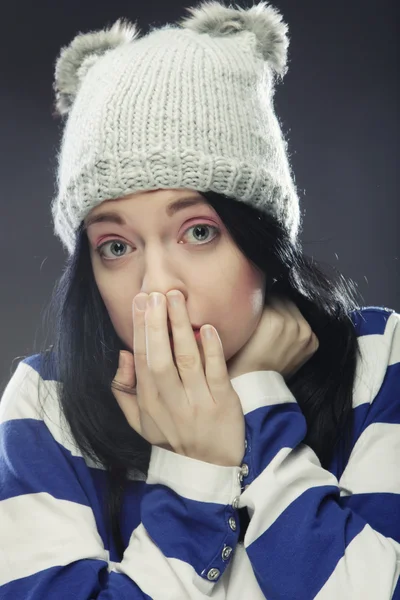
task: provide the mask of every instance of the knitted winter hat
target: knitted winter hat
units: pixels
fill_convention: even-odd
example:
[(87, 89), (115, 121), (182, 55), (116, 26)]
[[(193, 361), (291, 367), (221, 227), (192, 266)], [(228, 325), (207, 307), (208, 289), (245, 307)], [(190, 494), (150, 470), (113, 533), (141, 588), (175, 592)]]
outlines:
[(56, 113), (68, 116), (58, 157), (57, 196), (52, 200), (53, 229), (71, 255), (74, 248), (77, 229), (90, 211), (105, 200), (119, 198), (137, 191), (167, 188), (189, 188), (200, 192), (213, 191), (253, 205), (276, 216), (296, 243), (300, 225), (299, 203), (286, 152), (287, 146), (273, 108), (275, 79), (287, 73), (288, 28), (278, 11), (263, 1), (248, 9), (227, 7), (216, 1), (207, 1), (187, 10), (192, 14), (177, 25), (165, 25), (141, 37), (135, 24), (120, 19), (109, 29), (77, 35), (69, 46), (62, 48), (55, 68)]

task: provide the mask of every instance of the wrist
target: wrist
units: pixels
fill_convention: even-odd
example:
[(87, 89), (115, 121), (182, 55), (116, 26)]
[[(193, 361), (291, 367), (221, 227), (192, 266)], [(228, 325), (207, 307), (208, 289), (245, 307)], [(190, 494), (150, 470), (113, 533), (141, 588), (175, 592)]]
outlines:
[(214, 458), (212, 459), (208, 457), (200, 456), (192, 456), (188, 454), (182, 452), (178, 452), (172, 451), (179, 456), (183, 456), (189, 459), (194, 460), (211, 465), (222, 467), (230, 467), (228, 468), (237, 467), (241, 466), (237, 464), (232, 464), (232, 462), (227, 459), (219, 458)]

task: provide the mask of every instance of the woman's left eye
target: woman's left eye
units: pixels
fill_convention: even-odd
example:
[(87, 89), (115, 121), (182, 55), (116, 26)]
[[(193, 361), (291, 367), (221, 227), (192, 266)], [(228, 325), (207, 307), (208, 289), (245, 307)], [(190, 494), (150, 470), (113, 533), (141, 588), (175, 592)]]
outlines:
[[(218, 237), (220, 233), (220, 229), (216, 226), (211, 225), (203, 223), (199, 223), (188, 228), (185, 232), (185, 234), (191, 230), (197, 230), (198, 235), (200, 231), (209, 230), (215, 230), (215, 235), (211, 240), (203, 241), (194, 245), (205, 245), (212, 242)], [(95, 250), (99, 255), (107, 260), (114, 260), (104, 256), (104, 248), (109, 244), (120, 244), (128, 246), (128, 244), (117, 239), (112, 239), (114, 240), (109, 240), (99, 245)], [(119, 257), (114, 255), (116, 259)]]
[[(192, 229), (196, 230), (207, 229), (209, 230), (212, 229), (216, 231), (216, 235), (212, 239), (214, 240), (220, 232), (219, 228), (218, 227), (207, 224), (203, 224), (199, 223), (188, 228), (185, 232), (185, 233), (191, 230)], [(203, 244), (208, 243), (213, 240), (209, 240), (207, 241), (197, 245), (201, 245)]]

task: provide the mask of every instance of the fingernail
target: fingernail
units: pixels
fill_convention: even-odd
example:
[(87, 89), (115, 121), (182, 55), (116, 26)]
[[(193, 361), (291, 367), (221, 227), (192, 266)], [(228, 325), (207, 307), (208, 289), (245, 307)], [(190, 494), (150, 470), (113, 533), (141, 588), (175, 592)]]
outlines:
[(214, 328), (211, 326), (207, 326), (202, 330), (206, 339), (212, 339), (214, 336)]
[(178, 294), (167, 294), (167, 298), (169, 305), (174, 307), (179, 306), (180, 302), (180, 298)]
[(135, 296), (134, 304), (135, 302), (135, 307), (140, 310), (146, 310), (147, 304), (147, 294), (145, 295), (140, 295), (136, 297)]
[(148, 296), (148, 306), (152, 307), (156, 307), (160, 305), (161, 303), (161, 294), (159, 293), (153, 293)]

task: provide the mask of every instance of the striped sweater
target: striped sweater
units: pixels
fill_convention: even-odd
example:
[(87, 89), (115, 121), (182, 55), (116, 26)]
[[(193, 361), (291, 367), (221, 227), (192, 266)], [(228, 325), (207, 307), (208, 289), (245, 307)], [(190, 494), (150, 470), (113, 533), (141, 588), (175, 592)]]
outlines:
[[(55, 378), (43, 372), (39, 353), (22, 360), (6, 386), (0, 405), (0, 600), (204, 600), (209, 597), (218, 600), (389, 600), (400, 596), (400, 313), (381, 307), (365, 307), (351, 314), (362, 356), (357, 366), (353, 397), (354, 422), (351, 452), (346, 457), (339, 447), (327, 471), (322, 467), (315, 453), (303, 442), (307, 428), (304, 416), (280, 373), (272, 371), (249, 372), (231, 381), (241, 400), (246, 423), (246, 451), (242, 467), (223, 467), (188, 458), (153, 446), (147, 478), (130, 478), (123, 499), (121, 522), (125, 551), (119, 561), (102, 510), (106, 486), (105, 470), (81, 455), (62, 416), (57, 402)], [(40, 377), (43, 381), (43, 414), (39, 409), (37, 386)], [(247, 515), (248, 527), (241, 533), (241, 514)]]

